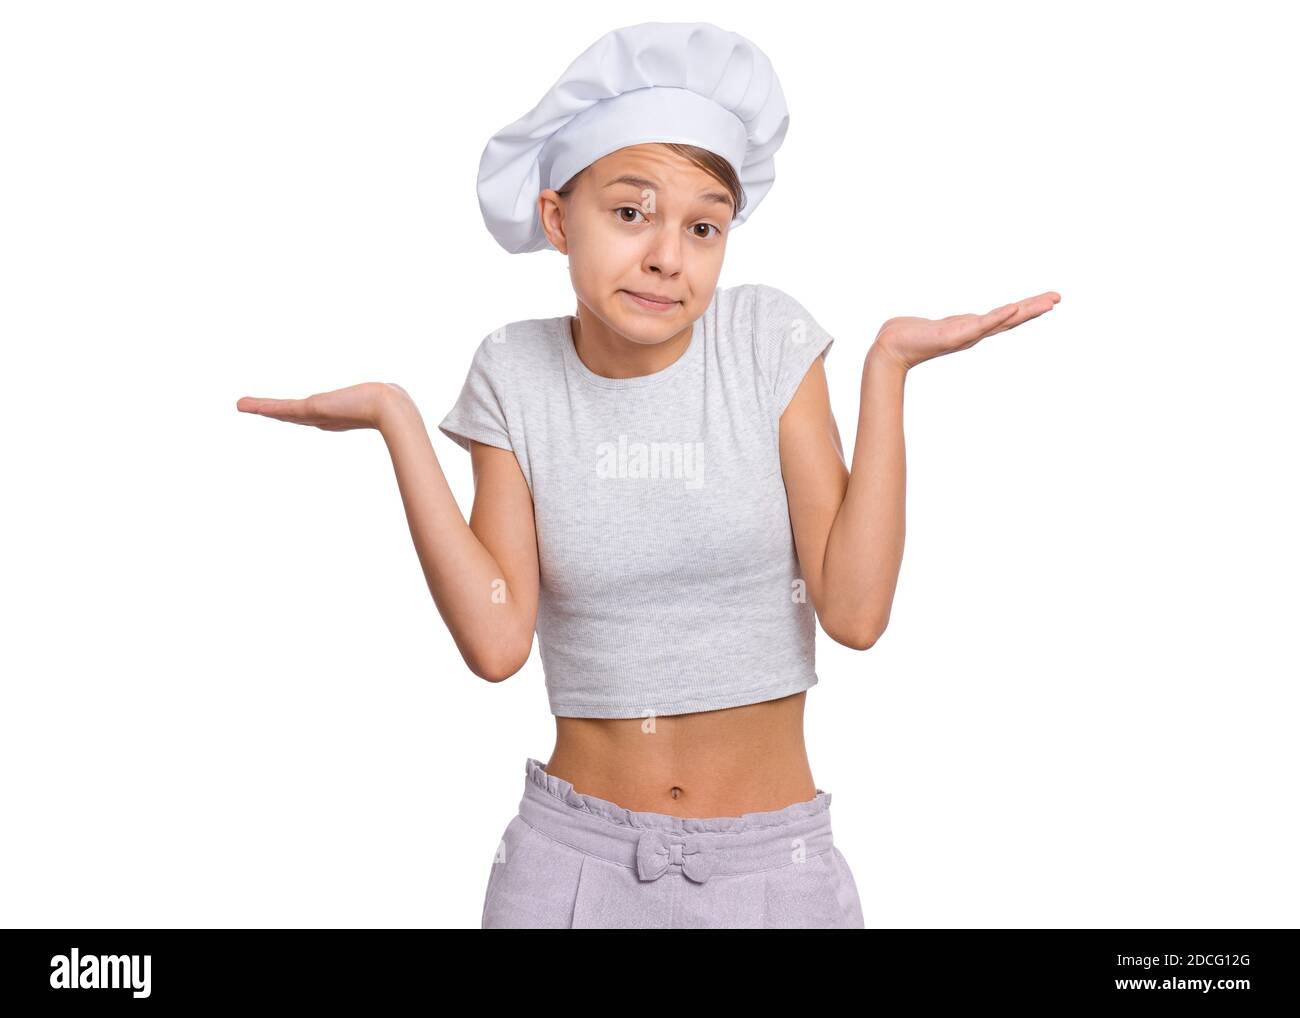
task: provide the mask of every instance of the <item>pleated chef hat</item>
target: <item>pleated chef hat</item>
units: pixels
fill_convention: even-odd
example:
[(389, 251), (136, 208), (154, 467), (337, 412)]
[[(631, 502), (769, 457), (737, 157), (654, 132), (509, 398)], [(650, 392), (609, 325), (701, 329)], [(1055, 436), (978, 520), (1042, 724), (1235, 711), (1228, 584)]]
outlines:
[(726, 159), (735, 169), (746, 195), (746, 205), (732, 222), (732, 228), (745, 221), (770, 189), (775, 177), (774, 156), (786, 135), (789, 119), (782, 88), (767, 56), (746, 38), (708, 23), (647, 23), (611, 30), (579, 55), (531, 111), (495, 134), (488, 142), (481, 157), (477, 192), (485, 223), (498, 242), (511, 254), (553, 249), (542, 228), (537, 206), (541, 190), (562, 187), (571, 177), (600, 158), (624, 147), (656, 141), (697, 145)]

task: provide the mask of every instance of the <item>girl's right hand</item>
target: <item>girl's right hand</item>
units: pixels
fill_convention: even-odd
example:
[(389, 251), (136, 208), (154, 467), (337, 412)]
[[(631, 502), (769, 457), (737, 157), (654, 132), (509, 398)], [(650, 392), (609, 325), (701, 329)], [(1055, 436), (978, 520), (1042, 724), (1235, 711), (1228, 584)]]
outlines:
[(261, 415), (297, 424), (313, 426), (329, 431), (340, 431), (380, 427), (385, 414), (396, 402), (411, 399), (402, 387), (393, 383), (367, 382), (336, 390), (312, 395), (302, 399), (277, 399), (245, 396), (236, 402), (237, 410)]

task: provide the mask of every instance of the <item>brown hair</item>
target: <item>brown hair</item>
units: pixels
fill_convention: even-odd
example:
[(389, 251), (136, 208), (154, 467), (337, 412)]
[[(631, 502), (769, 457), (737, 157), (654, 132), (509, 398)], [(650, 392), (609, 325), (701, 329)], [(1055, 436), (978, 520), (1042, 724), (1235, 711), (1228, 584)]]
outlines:
[[(659, 143), (676, 154), (685, 158), (718, 180), (730, 195), (733, 207), (733, 219), (745, 207), (746, 197), (738, 177), (730, 163), (724, 158), (709, 150), (693, 145), (677, 143)], [(585, 168), (569, 179), (562, 188), (556, 190), (558, 194), (567, 198), (574, 188)]]

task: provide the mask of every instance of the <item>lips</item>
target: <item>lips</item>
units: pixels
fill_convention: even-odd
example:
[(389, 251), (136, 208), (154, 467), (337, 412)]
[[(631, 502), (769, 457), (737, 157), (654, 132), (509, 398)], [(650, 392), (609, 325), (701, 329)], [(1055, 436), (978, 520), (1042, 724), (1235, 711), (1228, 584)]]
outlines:
[(645, 300), (666, 304), (674, 304), (679, 302), (677, 299), (665, 296), (651, 293), (634, 291), (624, 291), (641, 298)]

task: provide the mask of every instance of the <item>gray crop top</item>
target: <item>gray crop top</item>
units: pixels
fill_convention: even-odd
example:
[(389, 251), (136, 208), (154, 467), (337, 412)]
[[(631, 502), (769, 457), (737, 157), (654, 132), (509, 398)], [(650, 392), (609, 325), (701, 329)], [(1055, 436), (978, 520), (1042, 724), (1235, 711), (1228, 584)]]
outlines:
[(779, 419), (815, 358), (827, 355), (833, 340), (798, 302), (773, 286), (744, 284), (715, 290), (711, 304), (694, 324), (689, 349), (668, 367), (648, 375), (619, 379), (597, 375), (582, 363), (572, 342), (570, 316), (520, 321), (498, 328), (478, 344), (460, 396), (438, 428), (468, 451), (469, 439), (514, 451), (533, 498), (540, 571), (537, 636), (551, 711), (556, 716), (622, 718), (693, 713), (782, 698), (815, 685), (815, 611), (800, 577), (779, 456)]

